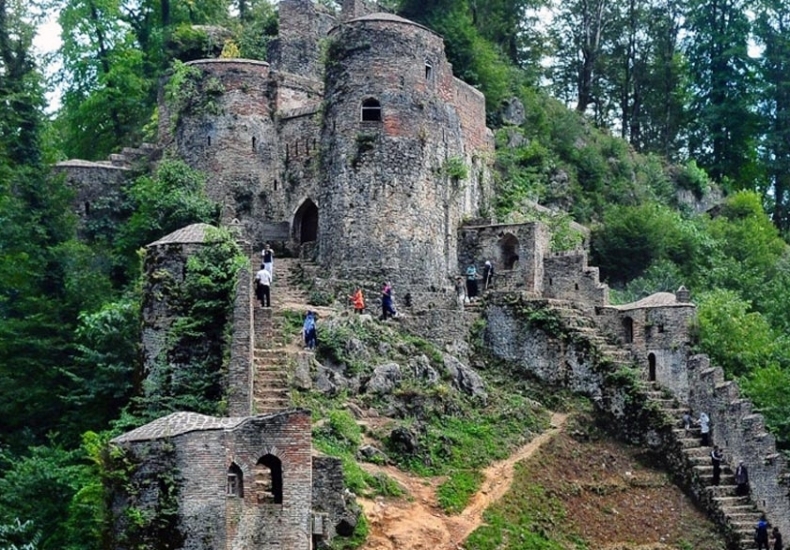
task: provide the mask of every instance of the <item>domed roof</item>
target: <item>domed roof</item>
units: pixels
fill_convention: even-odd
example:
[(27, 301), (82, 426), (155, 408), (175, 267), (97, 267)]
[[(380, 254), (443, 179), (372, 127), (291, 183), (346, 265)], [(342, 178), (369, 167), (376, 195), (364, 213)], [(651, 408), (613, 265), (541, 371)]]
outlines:
[(371, 21), (378, 21), (398, 23), (418, 27), (438, 36), (438, 34), (426, 27), (418, 23), (390, 13), (380, 12), (369, 14), (351, 19), (346, 23), (351, 23)]

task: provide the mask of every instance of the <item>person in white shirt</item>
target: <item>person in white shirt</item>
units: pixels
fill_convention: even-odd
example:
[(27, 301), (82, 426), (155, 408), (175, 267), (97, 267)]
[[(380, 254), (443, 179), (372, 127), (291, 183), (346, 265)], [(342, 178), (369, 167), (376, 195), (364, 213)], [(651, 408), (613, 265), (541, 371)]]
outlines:
[(267, 269), (263, 268), (257, 272), (255, 276), (256, 290), (256, 295), (261, 303), (262, 307), (271, 307), (270, 300), (270, 288), (272, 280), (271, 274)]

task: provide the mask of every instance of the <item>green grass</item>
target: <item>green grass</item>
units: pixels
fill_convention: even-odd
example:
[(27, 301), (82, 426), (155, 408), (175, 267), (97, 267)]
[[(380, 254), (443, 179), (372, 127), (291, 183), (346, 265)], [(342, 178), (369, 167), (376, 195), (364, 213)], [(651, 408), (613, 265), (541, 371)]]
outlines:
[(482, 483), (484, 477), (480, 471), (476, 470), (462, 470), (451, 473), (449, 478), (438, 487), (437, 492), (437, 497), (440, 507), (447, 512), (453, 514), (459, 513), (465, 509), (471, 498), (479, 489)]

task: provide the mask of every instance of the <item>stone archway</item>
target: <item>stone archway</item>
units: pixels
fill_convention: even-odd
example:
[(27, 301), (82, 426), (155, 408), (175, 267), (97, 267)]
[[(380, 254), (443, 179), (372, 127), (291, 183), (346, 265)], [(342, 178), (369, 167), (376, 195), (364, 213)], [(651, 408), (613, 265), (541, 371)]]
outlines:
[(255, 491), (258, 503), (270, 502), (277, 504), (281, 504), (283, 500), (283, 492), (282, 465), (280, 459), (270, 453), (260, 458), (257, 463), (254, 470), (255, 474)]
[(656, 357), (654, 353), (650, 353), (648, 356), (648, 381), (652, 382), (656, 382)]
[(293, 237), (300, 245), (310, 242), (314, 242), (318, 240), (318, 228), (319, 214), (317, 206), (312, 200), (308, 198), (298, 208), (294, 216), (292, 227)]
[(519, 260), (519, 256), (518, 252), (519, 248), (519, 240), (511, 233), (507, 233), (502, 235), (498, 242), (499, 256), (499, 263), (504, 270), (512, 270)]

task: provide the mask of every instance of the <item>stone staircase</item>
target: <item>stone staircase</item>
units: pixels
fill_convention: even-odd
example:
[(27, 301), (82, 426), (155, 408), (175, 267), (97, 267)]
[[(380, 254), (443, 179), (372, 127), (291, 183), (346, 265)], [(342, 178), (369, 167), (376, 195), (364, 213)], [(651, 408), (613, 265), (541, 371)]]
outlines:
[[(653, 383), (645, 381), (640, 389), (647, 404), (658, 409), (673, 428), (670, 434), (680, 460), (674, 460), (684, 472), (674, 472), (687, 482), (688, 488), (715, 521), (724, 529), (729, 547), (743, 550), (752, 549), (756, 546), (753, 540), (754, 528), (762, 513), (749, 496), (737, 496), (733, 470), (727, 463), (726, 448), (719, 485), (713, 486), (713, 468), (710, 457), (712, 447), (702, 446), (698, 427), (687, 431), (682, 427), (682, 414), (689, 408)], [(633, 360), (629, 352), (618, 347), (597, 328), (594, 320), (574, 303), (557, 300), (542, 300), (561, 321), (566, 332), (573, 338), (584, 338), (600, 352), (601, 359), (614, 365), (625, 366), (633, 365)]]
[[(290, 407), (289, 368), (299, 351), (300, 347), (286, 332), (285, 310), (308, 309), (306, 292), (298, 284), (301, 268), (299, 261), (291, 258), (276, 258), (274, 266), (274, 278), (271, 289), (271, 308), (263, 308), (255, 298), (254, 312), (253, 391), (254, 410), (256, 414), (265, 414), (277, 412)], [(260, 264), (260, 253), (253, 255), (252, 260), (256, 273)]]

